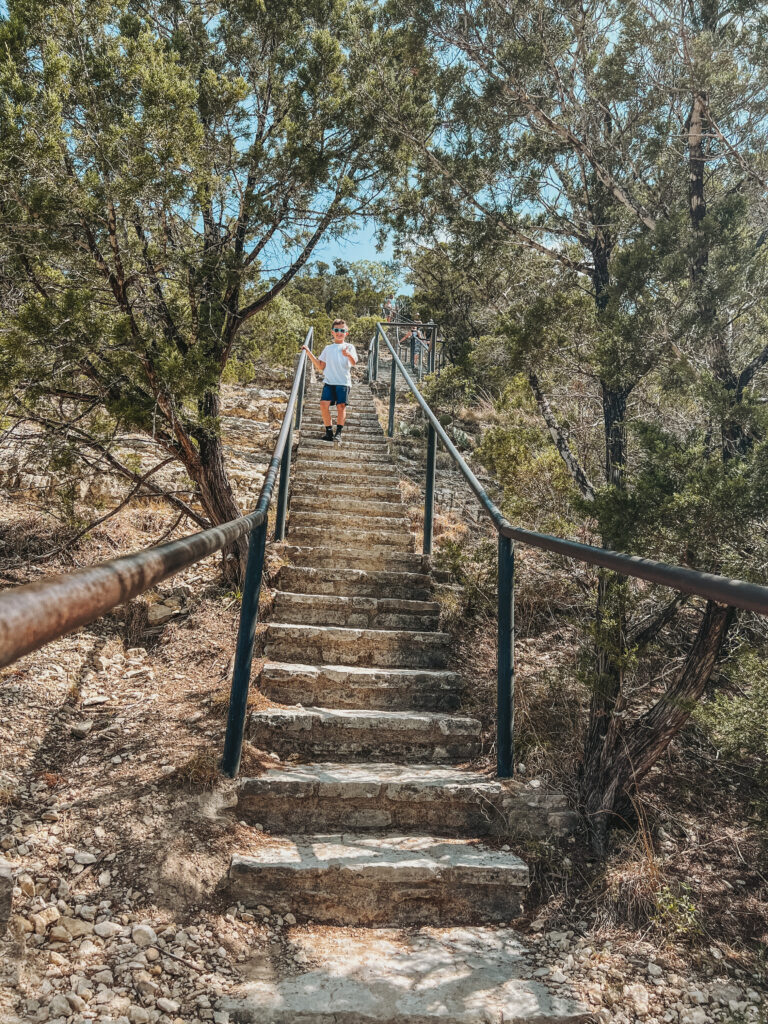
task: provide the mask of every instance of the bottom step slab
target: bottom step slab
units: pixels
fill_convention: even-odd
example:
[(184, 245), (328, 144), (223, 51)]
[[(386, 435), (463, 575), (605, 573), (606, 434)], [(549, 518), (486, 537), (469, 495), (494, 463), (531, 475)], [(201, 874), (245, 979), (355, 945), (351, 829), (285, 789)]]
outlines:
[(501, 1024), (584, 1024), (593, 1019), (585, 1006), (579, 1003), (565, 985), (548, 985), (532, 976), (537, 965), (513, 930), (476, 927), (446, 929), (426, 928), (409, 935), (395, 929), (372, 929), (364, 933), (338, 928), (316, 928), (309, 932), (292, 930), (291, 944), (306, 968), (285, 967), (282, 946), (273, 952), (260, 981), (248, 983), (216, 1004), (240, 1024)]
[(426, 836), (409, 837), (357, 835), (296, 836), (275, 841), (252, 855), (235, 855), (230, 863), (229, 879), (232, 898), (251, 906), (267, 904), (275, 914), (293, 913), (299, 921), (309, 919), (318, 923), (358, 925), (384, 924), (403, 927), (424, 924), (499, 923), (518, 916), (529, 878), (527, 865), (514, 854), (490, 849), (474, 841), (437, 839)]

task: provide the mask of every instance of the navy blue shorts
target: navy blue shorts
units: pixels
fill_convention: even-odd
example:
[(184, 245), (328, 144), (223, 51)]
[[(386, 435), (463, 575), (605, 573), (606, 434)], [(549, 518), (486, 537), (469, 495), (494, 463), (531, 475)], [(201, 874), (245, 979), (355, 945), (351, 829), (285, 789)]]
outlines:
[(348, 386), (329, 384), (325, 383), (321, 395), (321, 401), (328, 401), (333, 405), (347, 404), (348, 393), (350, 389)]

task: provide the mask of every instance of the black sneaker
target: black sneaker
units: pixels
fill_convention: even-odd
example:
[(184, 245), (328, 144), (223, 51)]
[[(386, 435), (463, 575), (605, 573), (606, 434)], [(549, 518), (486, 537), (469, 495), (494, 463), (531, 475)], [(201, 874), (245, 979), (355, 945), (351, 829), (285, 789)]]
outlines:
[(334, 438), (331, 428), (327, 428), (324, 434), (321, 439), (328, 442), (333, 442)]

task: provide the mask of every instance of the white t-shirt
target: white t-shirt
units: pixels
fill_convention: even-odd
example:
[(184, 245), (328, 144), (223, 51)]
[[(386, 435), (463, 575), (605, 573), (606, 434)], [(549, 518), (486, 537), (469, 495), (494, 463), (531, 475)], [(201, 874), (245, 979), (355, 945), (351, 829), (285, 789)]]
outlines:
[(318, 358), (325, 363), (324, 376), (324, 382), (333, 385), (351, 386), (351, 364), (342, 351), (342, 347), (346, 348), (357, 362), (357, 355), (355, 347), (349, 342), (328, 344)]

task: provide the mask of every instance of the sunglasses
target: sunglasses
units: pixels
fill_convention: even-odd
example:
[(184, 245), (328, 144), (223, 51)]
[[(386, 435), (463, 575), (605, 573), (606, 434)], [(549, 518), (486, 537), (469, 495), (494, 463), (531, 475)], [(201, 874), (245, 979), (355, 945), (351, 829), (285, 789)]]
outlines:
[(336, 328), (332, 328), (332, 332), (335, 333), (340, 333), (344, 334), (348, 333), (348, 329)]

